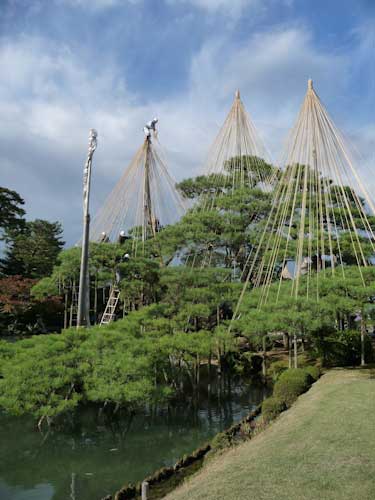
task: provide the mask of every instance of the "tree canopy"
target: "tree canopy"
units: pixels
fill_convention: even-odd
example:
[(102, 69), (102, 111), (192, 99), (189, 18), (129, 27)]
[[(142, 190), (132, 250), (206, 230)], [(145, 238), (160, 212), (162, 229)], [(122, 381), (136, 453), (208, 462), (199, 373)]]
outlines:
[(24, 203), (25, 203), (21, 196), (16, 192), (4, 187), (0, 187), (0, 240), (9, 238), (14, 232), (18, 232), (23, 228), (25, 211), (23, 208)]
[(49, 222), (44, 220), (36, 219), (38, 220), (25, 222), (22, 229), (11, 237), (5, 252), (5, 257), (2, 261), (2, 272), (7, 275), (21, 275), (27, 278), (41, 278), (50, 274), (64, 243), (61, 239), (62, 229), (61, 224), (57, 222)]

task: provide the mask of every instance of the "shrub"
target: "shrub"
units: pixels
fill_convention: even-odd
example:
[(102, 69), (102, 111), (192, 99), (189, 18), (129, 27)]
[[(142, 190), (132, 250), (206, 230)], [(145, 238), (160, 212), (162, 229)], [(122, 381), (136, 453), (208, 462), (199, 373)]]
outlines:
[(279, 377), (282, 373), (288, 369), (288, 361), (286, 361), (281, 360), (273, 363), (271, 365), (269, 369), (269, 373), (272, 378), (272, 379), (275, 383)]
[(292, 369), (288, 369), (281, 374), (274, 387), (274, 396), (284, 402), (287, 407), (289, 408), (299, 395), (307, 390), (313, 381), (313, 377), (304, 370), (306, 369), (297, 368)]
[(217, 450), (229, 447), (231, 445), (231, 441), (230, 437), (226, 432), (222, 432), (215, 435), (211, 442), (211, 445), (212, 449)]
[(268, 422), (272, 420), (277, 417), (280, 413), (286, 409), (286, 405), (284, 401), (278, 397), (272, 396), (263, 401), (262, 406), (262, 414), (264, 422)]
[(309, 374), (312, 378), (314, 382), (318, 380), (321, 374), (321, 371), (319, 367), (317, 366), (308, 366), (304, 368), (304, 371)]

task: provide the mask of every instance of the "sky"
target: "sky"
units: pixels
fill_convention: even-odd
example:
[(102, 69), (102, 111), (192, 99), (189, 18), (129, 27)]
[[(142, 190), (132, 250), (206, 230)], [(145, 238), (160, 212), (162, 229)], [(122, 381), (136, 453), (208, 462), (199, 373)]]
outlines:
[(143, 140), (143, 124), (155, 117), (159, 117), (159, 136), (171, 174), (178, 180), (201, 173), (208, 150), (228, 112), (237, 88), (241, 89), (241, 97), (258, 131), (275, 162), (281, 157), (287, 136), (295, 121), (305, 93), (308, 77), (313, 79), (315, 88), (332, 117), (358, 156), (357, 164), (373, 198), (375, 191), (375, 0), (172, 0), (0, 0), (0, 185), (16, 190), (24, 198), (28, 219), (40, 218), (63, 223), (66, 245), (72, 245), (80, 238), (82, 222), (82, 172), (86, 157), (89, 128), (98, 130), (98, 146), (93, 163), (91, 211), (94, 216)]

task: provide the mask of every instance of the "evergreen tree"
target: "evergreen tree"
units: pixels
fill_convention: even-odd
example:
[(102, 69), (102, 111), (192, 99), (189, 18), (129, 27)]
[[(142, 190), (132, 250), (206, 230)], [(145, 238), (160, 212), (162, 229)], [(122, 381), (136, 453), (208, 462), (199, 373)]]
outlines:
[(18, 193), (9, 189), (0, 186), (0, 240), (5, 239), (15, 232), (19, 231), (23, 227), (25, 222), (24, 219), (25, 211), (21, 206), (24, 205), (24, 201)]
[(50, 275), (58, 257), (57, 256), (65, 243), (61, 240), (62, 228), (60, 223), (37, 219), (34, 221), (27, 221), (21, 231), (7, 233), (9, 242), (4, 258), (1, 263), (2, 272), (6, 275), (21, 275), (28, 278), (40, 278)]

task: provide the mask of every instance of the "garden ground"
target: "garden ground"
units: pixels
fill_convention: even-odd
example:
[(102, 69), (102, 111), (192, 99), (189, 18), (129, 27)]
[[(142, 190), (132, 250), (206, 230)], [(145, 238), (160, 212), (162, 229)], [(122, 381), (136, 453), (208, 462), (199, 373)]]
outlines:
[(204, 499), (247, 500), (253, 498), (259, 500), (315, 500), (319, 498), (323, 500), (373, 500), (375, 496), (375, 371), (368, 369), (334, 369), (325, 374), (307, 393), (299, 397), (291, 409), (285, 412), (266, 429), (251, 440), (214, 458), (198, 473), (166, 498), (170, 500)]

